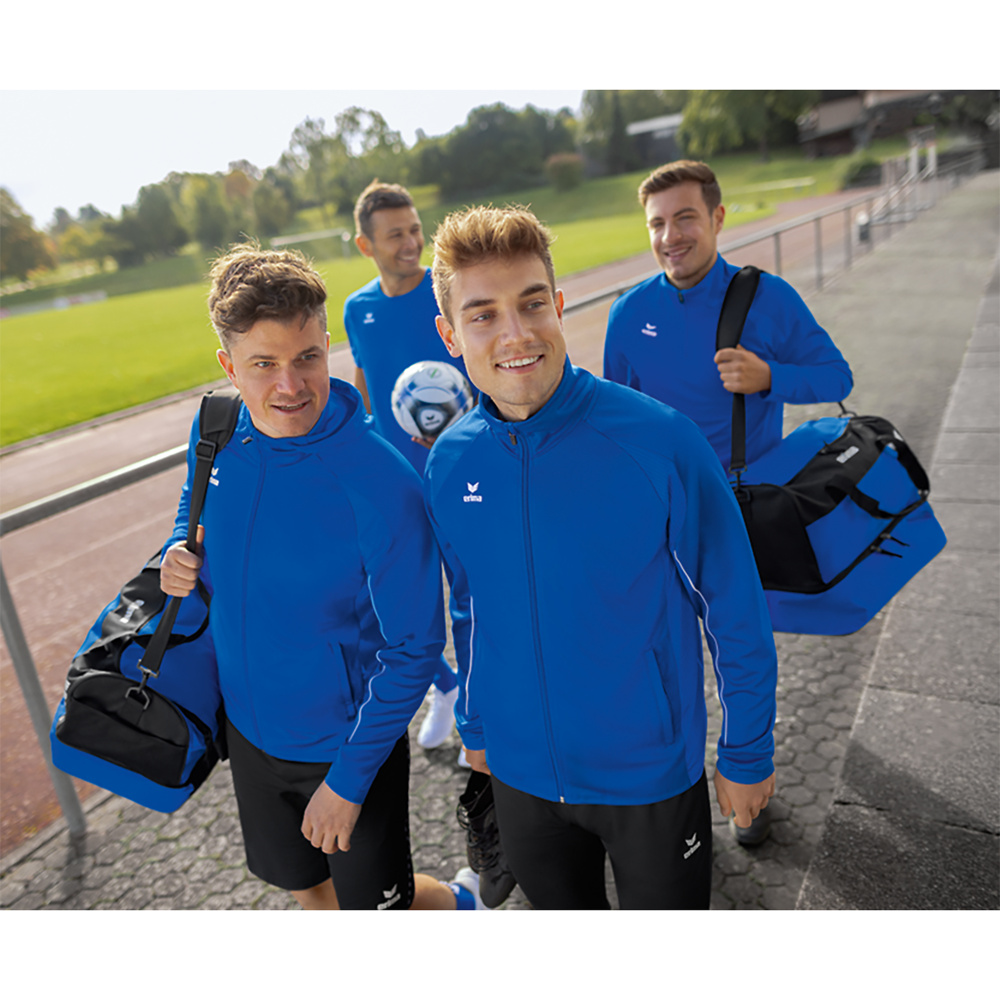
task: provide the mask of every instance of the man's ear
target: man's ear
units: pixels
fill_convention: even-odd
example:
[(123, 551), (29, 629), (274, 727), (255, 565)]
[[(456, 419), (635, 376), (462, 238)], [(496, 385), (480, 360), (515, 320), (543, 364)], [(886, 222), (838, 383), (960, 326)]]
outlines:
[(460, 357), (463, 353), (455, 331), (443, 315), (438, 315), (435, 320), (439, 335), (444, 343), (450, 355), (456, 358)]
[(359, 251), (365, 256), (371, 258), (373, 255), (373, 249), (370, 240), (362, 233), (360, 233), (356, 236), (354, 241)]
[(217, 350), (217, 358), (226, 375), (234, 386), (239, 387), (236, 379), (234, 366), (231, 358), (226, 351), (221, 348)]
[(715, 233), (717, 234), (722, 230), (725, 214), (725, 207), (721, 204), (715, 208), (713, 215), (713, 219), (715, 227)]

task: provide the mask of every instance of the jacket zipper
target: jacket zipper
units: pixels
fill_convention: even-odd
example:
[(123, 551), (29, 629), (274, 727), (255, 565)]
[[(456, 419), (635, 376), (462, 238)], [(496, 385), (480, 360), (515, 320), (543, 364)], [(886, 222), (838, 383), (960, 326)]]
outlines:
[[(248, 645), (246, 609), (248, 605), (249, 563), (250, 554), (253, 550), (253, 538), (260, 498), (262, 493), (265, 476), (265, 457), (262, 449), (258, 448), (259, 469), (257, 486), (250, 512), (250, 519), (247, 531), (247, 544), (244, 552), (242, 590), (242, 627), (243, 665), (246, 688), (248, 693), (247, 701), (258, 743), (262, 742), (258, 718), (253, 699), (249, 693), (252, 689), (252, 680), (249, 675), (249, 658), (247, 654)], [(249, 443), (249, 439), (243, 443)]]
[[(522, 458), (522, 499), (529, 600), (532, 619), (532, 633), (535, 647), (536, 661), (544, 714), (546, 735), (559, 801), (564, 804), (563, 786), (556, 755), (542, 649), (538, 616), (537, 591), (534, 571), (529, 508), (529, 457), (527, 445), (525, 442)], [(507, 431), (514, 445), (518, 442), (512, 431)]]

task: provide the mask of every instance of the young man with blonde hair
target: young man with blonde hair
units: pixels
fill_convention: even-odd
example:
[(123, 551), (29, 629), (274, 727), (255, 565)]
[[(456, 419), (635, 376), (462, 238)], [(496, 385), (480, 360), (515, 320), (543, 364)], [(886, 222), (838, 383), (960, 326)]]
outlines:
[(711, 822), (705, 769), (706, 717), (700, 617), (709, 640), (723, 715), (714, 782), (721, 810), (749, 823), (774, 793), (775, 653), (764, 600), (740, 513), (719, 464), (690, 420), (646, 396), (595, 377), (569, 363), (562, 327), (563, 295), (555, 286), (548, 231), (524, 208), (475, 208), (449, 216), (435, 234), (434, 285), (440, 309), (437, 328), (452, 357), (462, 356), (480, 395), (478, 407), (439, 437), (425, 467), (424, 498), (443, 554), (453, 573), (455, 598), (468, 607), (467, 628), (454, 634), (462, 689), (457, 708), (459, 729), (472, 767), (492, 774), (501, 838), (514, 875), (535, 908), (607, 908), (603, 863), (610, 857), (621, 908), (708, 908), (712, 867)]
[(476, 876), (465, 868), (450, 885), (412, 872), (408, 823), (409, 753), (406, 730), (443, 655), (444, 627), (439, 555), (423, 509), (418, 476), (371, 428), (358, 390), (328, 375), (325, 286), (301, 253), (268, 251), (251, 244), (235, 247), (214, 264), (208, 309), (221, 343), (217, 359), (243, 399), (235, 433), (215, 459), (194, 553), (185, 544), (193, 453), (199, 440), (197, 419), (191, 431), (188, 477), (161, 567), (161, 587), (167, 594), (183, 596), (201, 579), (212, 594), (211, 623), (227, 720), (227, 740), (249, 870), (263, 880), (290, 891), (304, 909), (479, 908)]
[[(722, 259), (716, 245), (725, 217), (718, 180), (708, 164), (683, 159), (658, 168), (640, 183), (638, 195), (645, 212), (652, 253), (663, 272), (633, 287), (613, 304), (609, 315), (604, 354), (604, 377), (640, 391), (670, 405), (692, 419), (705, 435), (725, 470), (730, 468), (733, 393), (745, 394), (746, 460), (749, 464), (777, 445), (782, 437), (784, 405), (844, 400), (854, 384), (848, 363), (794, 289), (779, 277), (763, 272), (738, 347), (716, 351), (716, 330), (725, 294), (739, 267)], [(732, 823), (738, 842), (753, 847), (767, 838), (770, 822), (765, 811), (748, 830)]]

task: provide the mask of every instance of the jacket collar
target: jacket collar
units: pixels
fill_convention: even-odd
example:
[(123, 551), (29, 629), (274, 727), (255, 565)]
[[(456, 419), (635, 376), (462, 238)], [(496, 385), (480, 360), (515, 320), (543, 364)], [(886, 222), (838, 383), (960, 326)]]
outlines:
[(506, 421), (500, 415), (492, 399), (484, 394), (480, 398), (479, 407), (481, 415), (494, 435), (507, 450), (517, 450), (511, 436), (535, 450), (546, 447), (568, 433), (583, 419), (590, 407), (596, 386), (596, 379), (592, 374), (571, 364), (567, 355), (560, 382), (552, 396), (537, 413), (523, 421)]
[(354, 439), (364, 430), (367, 418), (361, 395), (357, 389), (345, 381), (331, 377), (328, 400), (316, 423), (308, 433), (294, 437), (274, 438), (264, 434), (256, 428), (245, 405), (241, 407), (234, 438), (241, 441), (255, 439), (264, 448), (276, 452), (301, 454), (335, 437), (334, 444), (342, 444)]
[(703, 279), (691, 288), (682, 290), (671, 284), (663, 271), (659, 276), (663, 289), (683, 302), (704, 304), (718, 301), (725, 293), (733, 275), (739, 268), (726, 262), (720, 253), (715, 262)]

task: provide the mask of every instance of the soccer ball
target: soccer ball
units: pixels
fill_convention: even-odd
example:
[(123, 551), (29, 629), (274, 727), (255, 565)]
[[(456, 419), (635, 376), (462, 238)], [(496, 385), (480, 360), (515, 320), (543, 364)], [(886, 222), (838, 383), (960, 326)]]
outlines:
[(391, 398), (393, 414), (400, 427), (412, 437), (433, 439), (473, 407), (474, 397), (472, 387), (461, 371), (450, 364), (434, 361), (420, 361), (405, 369), (396, 381)]

